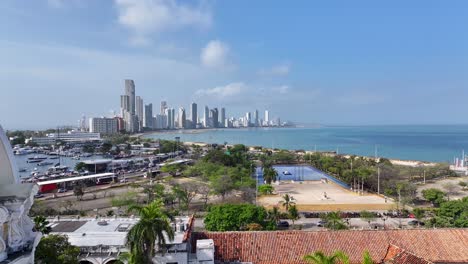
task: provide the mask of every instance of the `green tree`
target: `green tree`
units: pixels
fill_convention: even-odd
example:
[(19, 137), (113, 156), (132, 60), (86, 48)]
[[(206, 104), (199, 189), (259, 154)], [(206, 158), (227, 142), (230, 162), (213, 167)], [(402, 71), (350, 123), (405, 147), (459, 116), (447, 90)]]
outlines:
[(68, 236), (53, 234), (42, 238), (35, 251), (35, 263), (40, 264), (78, 264), (78, 257), (80, 253), (80, 249), (77, 247), (70, 244), (67, 237)]
[(289, 208), (288, 212), (289, 214), (289, 219), (291, 219), (293, 223), (294, 226), (294, 222), (300, 218), (299, 213), (297, 209), (296, 205), (291, 205)]
[(214, 194), (219, 195), (221, 196), (223, 201), (224, 201), (226, 195), (231, 192), (234, 188), (235, 187), (233, 182), (231, 178), (227, 175), (223, 175), (219, 177), (215, 177), (210, 181), (210, 185)]
[(375, 216), (372, 212), (366, 211), (365, 210), (360, 212), (360, 217), (367, 222), (368, 222), (370, 228), (371, 225), (371, 222), (375, 220)]
[(271, 183), (277, 180), (278, 173), (277, 172), (273, 167), (264, 167), (263, 170), (263, 178), (266, 183), (267, 184), (271, 185)]
[(155, 243), (157, 243), (158, 249), (163, 250), (166, 246), (166, 236), (171, 242), (174, 238), (174, 232), (170, 224), (169, 217), (161, 210), (162, 204), (161, 200), (157, 200), (144, 207), (138, 206), (131, 206), (129, 211), (136, 211), (141, 219), (128, 231), (126, 238), (126, 244), (130, 251), (131, 256), (129, 260), (129, 264), (152, 263), (151, 259), (154, 255), (155, 251)]
[(340, 212), (332, 212), (322, 215), (322, 221), (323, 219), (326, 223), (326, 225), (325, 225), (328, 229), (335, 230), (340, 230), (347, 229), (347, 228), (346, 224), (342, 221), (341, 214)]
[(368, 250), (367, 250), (363, 253), (363, 257), (362, 264), (372, 264), (375, 262), (372, 259), (372, 258)]
[(82, 198), (84, 195), (84, 185), (82, 183), (78, 183), (74, 186), (73, 191), (74, 194), (77, 198), (78, 201), (82, 200)]
[(46, 218), (46, 217), (39, 215), (35, 217), (34, 218), (34, 229), (37, 231), (42, 233), (43, 234), (49, 234), (51, 231), (51, 226), (50, 228), (49, 223)]
[(75, 171), (81, 171), (86, 169), (86, 164), (83, 162), (78, 162), (75, 166)]
[(317, 264), (336, 264), (338, 263), (349, 264), (349, 257), (342, 251), (335, 251), (332, 255), (328, 256), (324, 253), (321, 251), (317, 251), (315, 252), (310, 254), (303, 257), (304, 260), (310, 263)]
[(204, 221), (205, 227), (208, 231), (238, 231), (248, 229), (247, 225), (255, 223), (261, 225), (265, 229), (270, 229), (272, 228), (268, 221), (266, 221), (267, 213), (263, 207), (250, 204), (222, 204), (210, 207)]
[(266, 184), (258, 186), (258, 191), (260, 194), (261, 195), (271, 195), (273, 193), (274, 189), (275, 188), (271, 185), (269, 184)]
[(425, 199), (432, 203), (435, 207), (438, 207), (441, 203), (445, 201), (445, 193), (442, 191), (438, 189), (434, 188), (429, 188), (431, 189), (426, 189), (422, 191), (422, 194), (424, 198)]
[(459, 200), (446, 201), (441, 203), (440, 208), (435, 211), (435, 217), (430, 220), (429, 223), (434, 226), (441, 227), (449, 227), (468, 228), (468, 197), (465, 197)]
[(418, 226), (420, 226), (420, 221), (422, 221), (425, 215), (425, 210), (421, 208), (414, 208), (413, 213), (415, 217), (418, 221)]
[(284, 207), (287, 212), (291, 206), (295, 205), (295, 198), (292, 196), (288, 194), (284, 194), (282, 197), (283, 200), (280, 202), (283, 207)]
[(276, 206), (275, 206), (270, 210), (268, 212), (268, 218), (273, 222), (276, 224), (278, 224), (281, 218), (281, 212), (280, 212), (278, 207)]
[(110, 142), (106, 141), (101, 145), (101, 146), (99, 150), (100, 152), (105, 154), (106, 153), (110, 152), (110, 149), (111, 151), (113, 145)]
[(90, 153), (94, 153), (95, 151), (95, 146), (91, 144), (85, 144), (82, 149), (83, 149), (83, 152)]

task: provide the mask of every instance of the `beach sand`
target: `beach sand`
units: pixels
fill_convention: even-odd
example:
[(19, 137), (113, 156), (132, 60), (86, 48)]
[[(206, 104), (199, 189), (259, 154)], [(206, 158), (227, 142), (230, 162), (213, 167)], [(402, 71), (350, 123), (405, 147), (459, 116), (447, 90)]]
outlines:
[[(393, 201), (389, 198), (386, 203), (384, 198), (377, 195), (370, 194), (360, 195), (353, 192), (333, 183), (323, 183), (320, 181), (306, 181), (301, 184), (301, 183), (282, 182), (278, 185), (273, 184), (276, 195), (263, 196), (259, 198), (259, 203), (268, 208), (275, 206), (279, 206), (280, 201), (282, 200), (281, 196), (286, 193), (292, 195), (296, 200), (296, 204), (299, 210), (304, 211), (332, 211), (336, 210), (349, 211), (374, 210), (387, 210), (394, 207)], [(324, 192), (327, 194), (328, 199), (323, 198)]]

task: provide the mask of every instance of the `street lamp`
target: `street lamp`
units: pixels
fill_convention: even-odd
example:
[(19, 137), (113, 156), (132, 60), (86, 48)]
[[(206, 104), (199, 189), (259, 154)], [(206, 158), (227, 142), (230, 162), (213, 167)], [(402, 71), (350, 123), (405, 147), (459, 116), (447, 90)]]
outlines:
[(382, 216), (382, 218), (381, 218), (384, 223), (383, 226), (384, 229), (386, 229), (385, 223), (388, 217), (389, 216)]

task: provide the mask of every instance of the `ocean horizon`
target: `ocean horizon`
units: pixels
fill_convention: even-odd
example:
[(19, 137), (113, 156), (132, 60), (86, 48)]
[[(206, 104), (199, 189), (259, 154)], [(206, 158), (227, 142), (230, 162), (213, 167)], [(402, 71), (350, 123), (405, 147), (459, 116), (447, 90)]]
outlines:
[(149, 133), (142, 136), (146, 138), (173, 140), (178, 137), (185, 142), (192, 142), (240, 144), (292, 150), (335, 151), (340, 154), (351, 154), (363, 156), (376, 156), (394, 159), (452, 163), (455, 157), (461, 158), (463, 150), (468, 150), (468, 125), (399, 125), (347, 126), (333, 126), (317, 125), (310, 127), (258, 128), (230, 128), (190, 130), (179, 130)]

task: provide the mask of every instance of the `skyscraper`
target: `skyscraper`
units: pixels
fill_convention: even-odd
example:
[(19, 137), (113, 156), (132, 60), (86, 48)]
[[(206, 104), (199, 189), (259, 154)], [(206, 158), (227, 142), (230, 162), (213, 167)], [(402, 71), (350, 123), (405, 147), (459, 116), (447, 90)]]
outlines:
[(257, 127), (259, 126), (259, 117), (258, 110), (255, 110), (254, 115), (254, 126)]
[(252, 123), (252, 117), (250, 112), (246, 112), (245, 119), (245, 126), (250, 126)]
[(186, 128), (186, 116), (185, 109), (182, 107), (179, 108), (178, 121), (178, 127), (184, 129), (182, 128)]
[(218, 128), (219, 126), (219, 115), (218, 108), (214, 108), (213, 111), (213, 117), (212, 115), (213, 121), (213, 127)]
[(196, 128), (197, 123), (198, 121), (197, 108), (197, 104), (193, 102), (192, 101), (191, 108), (191, 118), (192, 128)]
[(130, 112), (130, 97), (127, 95), (121, 95), (121, 114), (122, 118), (124, 115), (124, 111)]
[(140, 96), (136, 96), (135, 107), (136, 115), (138, 119), (138, 122), (140, 130), (143, 126), (143, 124), (144, 110), (143, 112), (144, 106), (143, 100)]
[(135, 85), (133, 80), (128, 79), (126, 80), (125, 81), (125, 95), (129, 96), (129, 112), (134, 115), (135, 113)]
[(266, 126), (270, 125), (269, 124), (270, 119), (269, 118), (269, 111), (267, 110), (265, 110), (265, 118), (264, 118)]
[(168, 108), (167, 106), (167, 102), (165, 101), (161, 101), (160, 108), (160, 113), (163, 115), (167, 114), (166, 113), (166, 109)]
[(222, 108), (221, 109), (219, 121), (219, 127), (225, 127), (225, 122), (226, 118), (225, 113), (225, 109), (224, 107)]
[(205, 106), (204, 113), (204, 126), (205, 128), (209, 127), (209, 111), (210, 113), (208, 106)]
[(173, 108), (168, 108), (166, 109), (167, 121), (167, 128), (170, 129), (174, 129), (175, 127), (175, 109)]
[(153, 107), (151, 102), (150, 104), (146, 105), (145, 104), (145, 108), (143, 120), (144, 125), (143, 126), (147, 128), (154, 128), (153, 119)]

